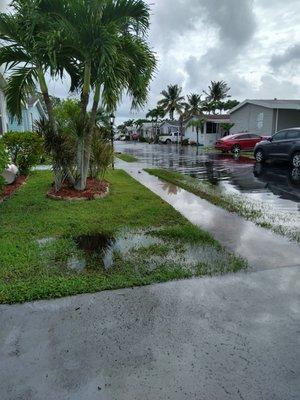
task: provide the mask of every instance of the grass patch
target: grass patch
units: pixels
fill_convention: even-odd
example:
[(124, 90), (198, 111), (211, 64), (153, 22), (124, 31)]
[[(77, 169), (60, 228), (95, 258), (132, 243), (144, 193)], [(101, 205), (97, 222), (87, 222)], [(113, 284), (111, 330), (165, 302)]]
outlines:
[[(0, 205), (0, 303), (9, 303), (48, 298), (134, 286), (190, 277), (203, 274), (203, 267), (201, 273), (182, 266), (181, 262), (174, 262), (170, 253), (168, 262), (164, 261), (169, 249), (178, 254), (182, 252), (182, 246), (203, 246), (218, 252), (222, 247), (208, 234), (195, 227), (170, 206), (121, 170), (115, 170), (107, 174), (106, 178), (110, 184), (110, 194), (105, 198), (91, 201), (71, 202), (51, 200), (45, 196), (53, 179), (51, 171), (36, 171), (31, 174), (26, 185), (21, 188), (7, 201)], [(67, 267), (71, 256), (81, 257), (83, 253), (76, 248), (73, 237), (95, 233), (115, 237), (121, 229), (146, 230), (150, 236), (155, 236), (159, 242), (157, 246), (151, 245), (143, 249), (141, 255), (137, 248), (134, 257), (121, 258), (117, 254), (115, 266), (107, 271), (96, 258), (91, 267), (79, 272)], [(219, 272), (235, 271), (246, 266), (242, 260), (226, 252), (226, 259), (220, 267), (215, 263)], [(151, 256), (156, 256), (155, 268), (150, 268), (147, 259)]]
[(214, 185), (206, 181), (201, 181), (191, 176), (175, 172), (162, 169), (145, 169), (146, 172), (168, 182), (176, 185), (206, 200), (231, 212), (235, 212), (246, 219), (253, 221), (258, 225), (264, 228), (270, 229), (277, 233), (287, 237), (297, 242), (300, 242), (300, 233), (294, 229), (290, 229), (284, 226), (284, 221), (281, 222), (277, 215), (268, 215), (269, 211), (262, 206), (264, 205), (253, 202), (247, 202), (244, 200), (242, 195), (235, 195), (224, 194), (217, 191)]
[(137, 162), (138, 160), (138, 159), (131, 155), (124, 153), (116, 153), (116, 157), (117, 157), (122, 160), (126, 162)]

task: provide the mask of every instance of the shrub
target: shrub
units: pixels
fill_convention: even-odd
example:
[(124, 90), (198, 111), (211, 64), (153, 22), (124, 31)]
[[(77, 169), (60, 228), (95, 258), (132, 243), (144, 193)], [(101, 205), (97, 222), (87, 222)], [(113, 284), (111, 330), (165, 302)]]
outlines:
[(17, 165), (21, 174), (27, 174), (30, 170), (31, 167), (38, 164), (44, 152), (44, 144), (43, 140), (40, 135), (35, 132), (31, 132), (8, 132), (3, 136), (3, 140), (5, 145), (7, 149), (12, 162)]
[(5, 181), (1, 174), (4, 170), (8, 164), (9, 161), (7, 153), (5, 149), (4, 142), (1, 138), (0, 141), (0, 193), (2, 192), (4, 185)]
[(186, 146), (189, 145), (189, 139), (186, 138), (182, 140), (182, 145)]
[(90, 176), (93, 178), (103, 178), (107, 170), (112, 163), (114, 155), (112, 147), (110, 143), (106, 138), (101, 128), (96, 128), (93, 136), (91, 149), (90, 170)]
[(139, 142), (145, 143), (149, 141), (145, 138), (146, 137), (141, 136), (139, 138)]

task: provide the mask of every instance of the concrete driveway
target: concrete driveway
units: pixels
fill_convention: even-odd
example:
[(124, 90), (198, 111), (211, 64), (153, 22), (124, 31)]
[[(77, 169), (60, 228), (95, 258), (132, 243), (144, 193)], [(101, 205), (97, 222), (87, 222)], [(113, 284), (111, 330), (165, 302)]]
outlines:
[(295, 267), (160, 284), (141, 288), (129, 289), (78, 296), (55, 300), (0, 307), (0, 399), (5, 400), (80, 400), (144, 399), (253, 400), (288, 400), (300, 398), (300, 269)]

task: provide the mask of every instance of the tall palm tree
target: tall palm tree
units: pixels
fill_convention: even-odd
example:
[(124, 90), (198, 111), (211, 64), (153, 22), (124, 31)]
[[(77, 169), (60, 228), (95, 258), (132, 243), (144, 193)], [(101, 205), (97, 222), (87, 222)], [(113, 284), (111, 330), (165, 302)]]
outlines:
[(177, 85), (168, 85), (167, 90), (163, 90), (160, 94), (164, 97), (158, 102), (158, 106), (164, 109), (165, 113), (169, 113), (170, 120), (174, 120), (174, 113), (176, 112), (180, 114), (183, 111), (184, 107), (184, 96), (182, 96), (182, 88), (180, 87), (176, 84)]
[(198, 115), (201, 114), (202, 110), (203, 103), (201, 99), (201, 95), (195, 93), (191, 93), (191, 94), (187, 96), (186, 111), (186, 113), (190, 115), (190, 116), (194, 115)]
[(211, 83), (208, 89), (208, 92), (204, 91), (206, 95), (206, 100), (209, 102), (217, 102), (221, 101), (226, 98), (230, 97), (229, 93), (230, 89), (225, 81), (211, 81)]
[[(77, 126), (77, 178), (76, 189), (81, 190), (85, 189), (91, 151), (91, 143), (99, 102), (109, 110), (114, 110), (125, 89), (132, 98), (132, 107), (141, 106), (146, 100), (150, 81), (155, 68), (156, 60), (144, 38), (149, 25), (149, 6), (142, 0), (105, 0), (101, 1), (81, 0), (14, 0), (15, 13), (6, 17), (2, 13), (0, 20), (0, 39), (5, 40), (5, 46), (0, 53), (0, 64), (9, 62), (9, 68), (13, 71), (18, 64), (18, 70), (14, 72), (8, 83), (8, 108), (20, 112), (22, 102), (38, 80), (47, 106), (48, 116), (55, 131), (55, 120), (44, 74), (48, 70), (53, 74), (69, 73), (72, 79), (71, 90), (79, 89), (81, 93), (80, 108), (80, 116)], [(88, 101), (93, 90), (93, 103), (91, 113), (87, 112)]]

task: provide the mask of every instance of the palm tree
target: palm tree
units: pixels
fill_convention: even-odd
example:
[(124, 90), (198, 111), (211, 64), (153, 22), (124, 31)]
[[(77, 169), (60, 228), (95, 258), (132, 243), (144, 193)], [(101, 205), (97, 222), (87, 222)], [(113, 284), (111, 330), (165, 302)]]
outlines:
[[(165, 112), (163, 108), (158, 106), (158, 107), (151, 109), (150, 109), (146, 115), (147, 120), (149, 118), (150, 118), (152, 123), (152, 135), (153, 135), (155, 140), (157, 140), (158, 132), (158, 122), (159, 118), (163, 118), (165, 116)], [(155, 123), (155, 136), (154, 133), (154, 128), (153, 123)]]
[(201, 99), (201, 95), (195, 93), (191, 93), (191, 94), (187, 96), (186, 110), (186, 114), (190, 115), (190, 116), (194, 115), (198, 115), (201, 114), (202, 110), (203, 103)]
[(197, 148), (199, 145), (199, 133), (203, 131), (204, 124), (206, 120), (204, 119), (206, 118), (199, 118), (195, 119), (191, 118), (186, 127), (192, 127), (192, 130), (196, 129), (197, 139)]
[(180, 114), (183, 111), (184, 107), (184, 96), (181, 95), (182, 91), (182, 87), (181, 89), (178, 85), (168, 85), (167, 90), (163, 90), (160, 94), (164, 97), (158, 102), (158, 106), (164, 109), (165, 113), (169, 113), (170, 119), (174, 121), (174, 113), (176, 112)]
[[(14, 73), (8, 83), (8, 109), (20, 111), (22, 102), (38, 80), (47, 106), (48, 116), (55, 132), (55, 123), (45, 78), (45, 73), (48, 69), (53, 75), (68, 72), (72, 79), (71, 91), (77, 88), (81, 91), (80, 116), (77, 125), (77, 171), (78, 179), (75, 187), (79, 190), (85, 189), (91, 151), (91, 143), (99, 102), (110, 111), (114, 111), (125, 89), (132, 98), (132, 106), (136, 107), (145, 103), (151, 78), (155, 68), (156, 60), (143, 37), (149, 26), (149, 7), (143, 0), (101, 1), (79, 0), (29, 0), (15, 0), (13, 4), (15, 11), (14, 15), (0, 15), (0, 37), (6, 44), (0, 54), (0, 64), (8, 63), (11, 70), (20, 65), (18, 71)], [(91, 91), (94, 93), (92, 109), (90, 113), (86, 111)]]
[(220, 101), (231, 96), (227, 93), (231, 90), (230, 89), (225, 81), (211, 81), (211, 84), (208, 89), (208, 92), (204, 91), (207, 97), (206, 100), (209, 102), (218, 102)]

